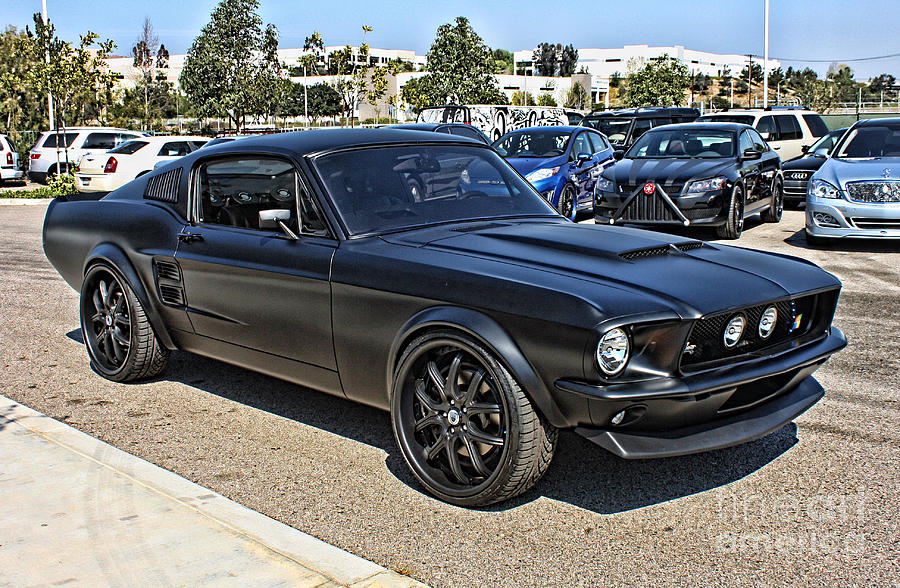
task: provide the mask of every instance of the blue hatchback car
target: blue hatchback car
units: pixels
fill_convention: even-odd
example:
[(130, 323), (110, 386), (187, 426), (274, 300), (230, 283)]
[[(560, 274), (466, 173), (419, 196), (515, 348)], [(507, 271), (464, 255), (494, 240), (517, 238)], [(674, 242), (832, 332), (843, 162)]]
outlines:
[(493, 147), (543, 195), (545, 199), (565, 216), (573, 219), (579, 211), (592, 211), (594, 185), (603, 170), (614, 164), (613, 149), (605, 136), (599, 132), (585, 127), (565, 126), (527, 128), (509, 132), (494, 143)]

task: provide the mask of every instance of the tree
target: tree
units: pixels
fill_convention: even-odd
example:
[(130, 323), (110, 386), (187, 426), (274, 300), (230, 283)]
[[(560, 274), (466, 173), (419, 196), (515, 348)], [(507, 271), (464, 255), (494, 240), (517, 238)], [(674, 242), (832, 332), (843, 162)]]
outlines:
[(509, 51), (502, 49), (496, 49), (492, 51), (495, 64), (494, 74), (513, 74), (514, 59), (514, 55)]
[(540, 106), (546, 106), (553, 107), (558, 106), (557, 102), (551, 94), (547, 93), (543, 93), (538, 96), (537, 105)]
[(415, 93), (415, 100), (404, 100), (418, 108), (452, 102), (463, 104), (482, 104), (505, 103), (506, 99), (499, 89), (494, 73), (496, 65), (493, 54), (465, 17), (457, 17), (453, 23), (441, 25), (427, 55), (427, 75), (419, 79), (408, 94)]
[(263, 28), (263, 23), (257, 12), (259, 8), (259, 0), (222, 0), (212, 12), (210, 22), (205, 25), (189, 50), (179, 81), (181, 86), (196, 106), (201, 117), (227, 115), (239, 132), (245, 125), (248, 115), (272, 113), (283, 93), (277, 92), (275, 97), (265, 94), (283, 86), (278, 80), (282, 68), (275, 58), (278, 40), (278, 30), (271, 24)]
[[(163, 114), (162, 110), (172, 101), (171, 92), (173, 87), (167, 81), (165, 75), (156, 70), (168, 68), (168, 52), (163, 45), (160, 45), (149, 17), (145, 17), (140, 36), (132, 48), (133, 65), (139, 72), (136, 81), (136, 92), (126, 92), (124, 99), (125, 103), (125, 110), (129, 112), (129, 117), (142, 119), (142, 129), (148, 129), (152, 127), (152, 121), (162, 118)], [(129, 103), (139, 96), (143, 97), (143, 105), (138, 116), (134, 114)]]
[(882, 74), (871, 79), (869, 83), (869, 89), (872, 94), (878, 94), (883, 91), (892, 89), (891, 87), (896, 84), (896, 80), (895, 76), (888, 74)]
[(585, 109), (589, 107), (591, 102), (591, 98), (589, 94), (581, 84), (577, 83), (573, 83), (566, 95), (563, 105), (564, 107), (574, 109)]
[(375, 111), (375, 123), (378, 124), (380, 117), (380, 101), (386, 93), (388, 88), (387, 69), (383, 67), (374, 67), (371, 73), (367, 90), (365, 96), (367, 103), (371, 105)]
[(20, 73), (21, 79), (43, 97), (52, 92), (54, 99), (56, 120), (51, 122), (54, 128), (81, 123), (99, 116), (111, 102), (113, 96), (112, 89), (116, 80), (115, 75), (106, 70), (105, 60), (116, 45), (110, 40), (97, 43), (99, 36), (90, 31), (81, 36), (77, 46), (56, 37), (54, 26), (49, 20), (45, 26), (40, 14), (36, 13), (34, 17), (34, 32), (26, 27), (26, 38), (22, 39), (19, 49), (27, 56), (28, 69)]
[(826, 79), (831, 82), (832, 90), (836, 102), (856, 101), (858, 88), (854, 76), (853, 70), (845, 64), (841, 63), (832, 63), (827, 72)]
[(511, 100), (511, 105), (522, 106), (535, 106), (536, 104), (534, 97), (530, 92), (525, 92), (521, 90), (513, 92)]
[(533, 52), (533, 61), (536, 75), (549, 76), (571, 76), (575, 71), (578, 58), (578, 52), (571, 44), (564, 46), (560, 44), (541, 43)]
[(10, 26), (0, 33), (0, 132), (10, 134), (21, 150), (25, 148), (20, 131), (37, 131), (47, 127), (44, 116), (46, 104), (42, 104), (39, 95), (33, 86), (28, 83), (25, 74), (34, 66), (32, 54), (21, 49), (29, 42), (26, 33)]
[(626, 101), (629, 106), (662, 106), (681, 105), (684, 100), (684, 92), (688, 88), (690, 77), (686, 66), (680, 61), (664, 54), (659, 59), (651, 60), (638, 70), (628, 74), (626, 79), (627, 85)]
[(740, 78), (748, 82), (761, 83), (763, 80), (762, 66), (758, 63), (752, 63), (741, 70)]

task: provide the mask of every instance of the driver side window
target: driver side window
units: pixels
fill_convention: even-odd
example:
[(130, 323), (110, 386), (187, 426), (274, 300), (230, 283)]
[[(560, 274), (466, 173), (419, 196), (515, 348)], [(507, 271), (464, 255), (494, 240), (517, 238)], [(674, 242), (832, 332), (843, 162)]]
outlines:
[(260, 228), (260, 212), (271, 210), (284, 210), (285, 224), (293, 231), (299, 231), (296, 193), (298, 184), (296, 173), (291, 163), (280, 159), (251, 156), (253, 157), (220, 159), (201, 163), (196, 170), (195, 192), (198, 196), (198, 220), (202, 223), (275, 232), (280, 230), (269, 226)]
[(739, 141), (739, 149), (738, 156), (742, 155), (747, 149), (753, 149), (754, 147), (753, 143), (750, 137), (750, 134), (747, 130), (741, 133)]

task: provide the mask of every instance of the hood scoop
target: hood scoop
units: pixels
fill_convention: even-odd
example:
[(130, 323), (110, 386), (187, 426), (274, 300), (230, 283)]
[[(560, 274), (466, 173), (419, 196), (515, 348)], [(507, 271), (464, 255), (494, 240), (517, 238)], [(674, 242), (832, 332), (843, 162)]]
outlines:
[(686, 242), (636, 249), (620, 253), (619, 256), (623, 259), (630, 260), (646, 258), (672, 254), (676, 251), (681, 252), (697, 249), (704, 246), (703, 242), (699, 241), (690, 241)]

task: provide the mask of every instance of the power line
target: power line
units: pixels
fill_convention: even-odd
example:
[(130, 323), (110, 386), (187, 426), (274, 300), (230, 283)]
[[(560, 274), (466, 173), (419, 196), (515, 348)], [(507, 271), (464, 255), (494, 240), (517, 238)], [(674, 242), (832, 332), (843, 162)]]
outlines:
[(786, 62), (822, 63), (836, 63), (834, 62), (847, 63), (869, 61), (879, 60), (900, 57), (900, 52), (886, 55), (851, 59), (830, 59), (826, 60), (820, 59), (794, 59), (778, 57), (769, 57), (773, 59)]

